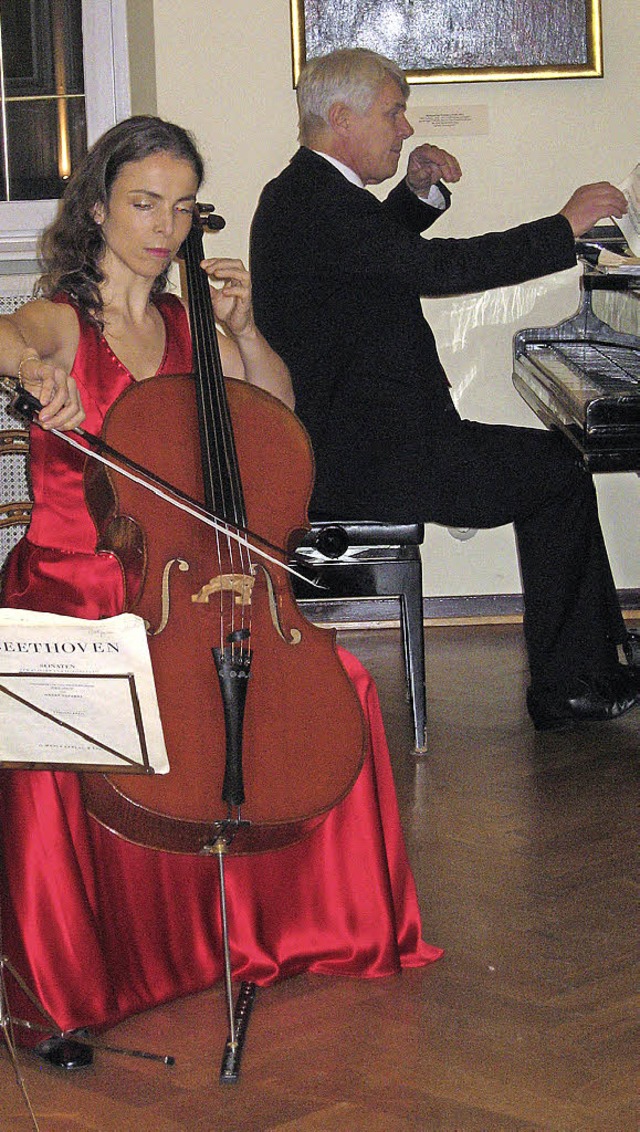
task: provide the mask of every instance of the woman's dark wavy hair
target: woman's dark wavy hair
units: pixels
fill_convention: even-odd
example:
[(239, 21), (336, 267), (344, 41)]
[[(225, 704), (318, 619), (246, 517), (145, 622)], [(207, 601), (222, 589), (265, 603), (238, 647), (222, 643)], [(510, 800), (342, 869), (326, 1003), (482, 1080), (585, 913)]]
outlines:
[[(72, 298), (90, 322), (102, 329), (103, 309), (99, 285), (105, 277), (99, 265), (105, 248), (103, 233), (93, 214), (97, 204), (102, 204), (107, 211), (113, 184), (124, 164), (142, 160), (155, 153), (167, 153), (191, 163), (200, 186), (204, 173), (203, 160), (191, 134), (183, 128), (154, 116), (134, 116), (117, 124), (98, 139), (75, 171), (64, 192), (58, 217), (43, 233), (40, 244), (40, 259), (42, 270), (37, 289), (39, 294), (48, 298), (57, 292), (64, 292)], [(155, 280), (152, 293), (157, 294), (166, 288), (168, 274), (165, 270)]]

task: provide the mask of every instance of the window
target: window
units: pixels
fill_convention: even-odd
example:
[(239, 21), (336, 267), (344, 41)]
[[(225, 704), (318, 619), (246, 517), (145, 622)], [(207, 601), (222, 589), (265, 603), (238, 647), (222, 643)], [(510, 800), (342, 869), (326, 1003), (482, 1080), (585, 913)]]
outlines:
[(0, 179), (0, 200), (44, 200), (60, 197), (72, 169), (86, 151), (86, 125), (82, 39), (81, 0), (3, 0), (0, 16), (2, 54), (0, 69), (0, 94), (2, 101), (2, 175)]
[(129, 78), (126, 23), (126, 0), (2, 0), (0, 15), (0, 83), (2, 167), (0, 177), (0, 260), (33, 260), (39, 231), (55, 216), (56, 203), (73, 168), (91, 143), (107, 128), (130, 113)]

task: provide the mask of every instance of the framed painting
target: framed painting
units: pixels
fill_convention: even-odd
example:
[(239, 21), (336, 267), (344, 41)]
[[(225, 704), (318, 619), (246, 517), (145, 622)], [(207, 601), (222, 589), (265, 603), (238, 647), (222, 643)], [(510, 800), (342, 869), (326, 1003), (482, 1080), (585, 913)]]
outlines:
[(306, 60), (341, 47), (365, 46), (391, 58), (403, 68), (410, 84), (601, 76), (603, 72), (600, 0), (290, 0), (294, 87)]

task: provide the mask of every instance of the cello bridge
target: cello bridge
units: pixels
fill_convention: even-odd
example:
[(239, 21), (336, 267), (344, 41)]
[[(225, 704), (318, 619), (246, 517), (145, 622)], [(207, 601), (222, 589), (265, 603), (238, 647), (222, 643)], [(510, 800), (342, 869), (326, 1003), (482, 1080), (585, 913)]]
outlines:
[(207, 604), (212, 595), (223, 592), (234, 592), (236, 604), (244, 606), (250, 605), (255, 578), (240, 574), (226, 574), (211, 578), (198, 592), (192, 595), (191, 599), (193, 603)]

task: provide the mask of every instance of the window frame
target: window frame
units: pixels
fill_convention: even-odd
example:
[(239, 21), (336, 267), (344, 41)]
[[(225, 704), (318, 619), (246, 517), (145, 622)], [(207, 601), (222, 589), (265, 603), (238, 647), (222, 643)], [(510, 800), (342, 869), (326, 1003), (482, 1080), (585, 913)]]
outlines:
[[(130, 115), (131, 104), (126, 7), (126, 0), (82, 0), (82, 23), (87, 139), (89, 147), (103, 133), (118, 121)], [(54, 219), (58, 205), (58, 200), (0, 202), (0, 266), (3, 261), (35, 260), (39, 233)]]

